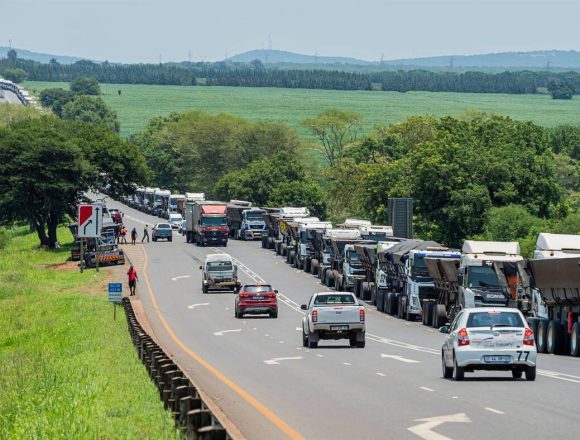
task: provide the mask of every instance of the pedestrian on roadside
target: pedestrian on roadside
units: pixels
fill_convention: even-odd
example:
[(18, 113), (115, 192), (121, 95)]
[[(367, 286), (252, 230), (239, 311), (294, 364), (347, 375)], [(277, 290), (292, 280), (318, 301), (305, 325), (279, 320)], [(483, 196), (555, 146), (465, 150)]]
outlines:
[(141, 242), (143, 243), (146, 237), (148, 243), (150, 241), (149, 236), (149, 231), (148, 226), (146, 223), (144, 230), (142, 240)]
[(130, 293), (130, 296), (135, 296), (136, 282), (138, 279), (137, 273), (133, 266), (134, 265), (131, 265), (127, 273), (128, 277), (128, 281)]
[(132, 244), (134, 245), (136, 244), (137, 234), (136, 228), (134, 227), (131, 232), (131, 236)]
[(123, 224), (120, 230), (120, 242), (126, 244), (127, 244), (126, 235), (127, 230), (126, 229), (124, 225)]

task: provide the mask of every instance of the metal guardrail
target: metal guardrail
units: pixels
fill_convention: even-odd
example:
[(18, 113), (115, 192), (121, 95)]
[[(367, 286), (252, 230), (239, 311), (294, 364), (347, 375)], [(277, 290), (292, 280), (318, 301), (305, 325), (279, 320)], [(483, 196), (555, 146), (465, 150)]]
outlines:
[(146, 367), (150, 377), (156, 385), (159, 391), (160, 397), (166, 409), (170, 410), (175, 419), (176, 425), (186, 439), (199, 440), (231, 440), (232, 438), (204, 401), (198, 390), (187, 376), (179, 367), (142, 328), (137, 319), (129, 298), (124, 297), (123, 302), (128, 324), (128, 328), (140, 359)]

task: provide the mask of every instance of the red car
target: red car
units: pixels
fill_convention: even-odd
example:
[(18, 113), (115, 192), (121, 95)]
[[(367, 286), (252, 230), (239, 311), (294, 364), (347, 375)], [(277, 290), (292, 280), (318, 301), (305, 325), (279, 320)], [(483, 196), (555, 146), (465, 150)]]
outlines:
[(278, 315), (277, 290), (272, 289), (272, 286), (267, 284), (244, 285), (237, 295), (235, 301), (235, 318), (242, 318), (244, 314), (268, 314), (272, 318), (277, 318)]
[(123, 222), (123, 213), (117, 209), (110, 209), (109, 212), (114, 223), (118, 224), (122, 224)]

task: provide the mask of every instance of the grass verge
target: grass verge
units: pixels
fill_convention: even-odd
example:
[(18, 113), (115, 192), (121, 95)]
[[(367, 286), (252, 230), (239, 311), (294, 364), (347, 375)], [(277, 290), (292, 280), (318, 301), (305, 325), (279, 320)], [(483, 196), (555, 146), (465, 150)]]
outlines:
[[(109, 271), (79, 273), (74, 264), (63, 264), (70, 254), (69, 246), (51, 252), (39, 249), (36, 235), (9, 231), (6, 246), (0, 250), (0, 321), (2, 328), (0, 336), (0, 438), (179, 438), (170, 413), (165, 411), (154, 386), (151, 382), (132, 345), (122, 309), (117, 308), (117, 321), (113, 320), (113, 306), (106, 301), (105, 285), (113, 277)], [(72, 237), (66, 228), (61, 228), (58, 235), (62, 242), (72, 242)]]

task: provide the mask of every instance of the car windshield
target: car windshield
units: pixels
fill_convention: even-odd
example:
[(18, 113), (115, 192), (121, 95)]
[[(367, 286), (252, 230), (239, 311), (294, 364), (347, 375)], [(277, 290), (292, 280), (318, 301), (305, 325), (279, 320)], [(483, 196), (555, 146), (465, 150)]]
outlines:
[(413, 275), (427, 277), (429, 277), (429, 275), (424, 258), (423, 256), (415, 255), (413, 259), (412, 270)]
[(260, 212), (250, 212), (246, 213), (246, 218), (249, 220), (253, 221), (262, 220), (262, 213)]
[(354, 264), (360, 263), (360, 258), (357, 252), (352, 250), (348, 251), (348, 259), (350, 263), (356, 263)]
[(155, 227), (158, 229), (169, 229), (172, 227), (168, 224), (159, 224)]
[(482, 288), (489, 287), (500, 287), (499, 280), (497, 275), (491, 266), (470, 266), (468, 269), (468, 282), (467, 287), (478, 287)]
[(231, 271), (232, 269), (232, 262), (230, 261), (211, 261), (213, 262), (208, 262), (206, 266), (207, 267), (207, 271)]
[(473, 312), (469, 314), (466, 326), (468, 328), (481, 327), (504, 326), (523, 328), (524, 326), (520, 315), (516, 312), (498, 311), (492, 311), (488, 312)]
[(269, 285), (263, 285), (261, 286), (246, 286), (243, 290), (247, 293), (260, 293), (271, 292), (273, 288)]
[(227, 218), (224, 216), (216, 216), (212, 217), (202, 217), (202, 226), (227, 226)]
[(333, 294), (335, 295), (317, 295), (314, 301), (314, 305), (328, 305), (341, 304), (354, 305), (355, 303), (354, 297), (351, 295), (339, 295)]

